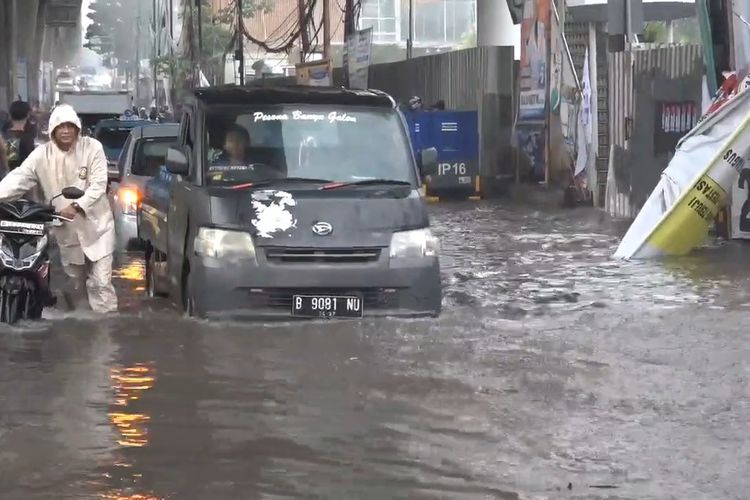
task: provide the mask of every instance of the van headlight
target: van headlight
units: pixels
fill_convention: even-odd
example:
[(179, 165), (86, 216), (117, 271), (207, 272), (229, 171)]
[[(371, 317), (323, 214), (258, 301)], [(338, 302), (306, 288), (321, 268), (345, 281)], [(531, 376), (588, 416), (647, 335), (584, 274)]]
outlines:
[(390, 258), (408, 258), (429, 257), (438, 256), (440, 247), (438, 238), (434, 236), (428, 228), (393, 233), (390, 246)]
[(200, 256), (234, 260), (255, 259), (255, 247), (251, 236), (248, 232), (203, 227), (205, 228), (200, 228), (194, 242), (194, 250), (196, 254)]

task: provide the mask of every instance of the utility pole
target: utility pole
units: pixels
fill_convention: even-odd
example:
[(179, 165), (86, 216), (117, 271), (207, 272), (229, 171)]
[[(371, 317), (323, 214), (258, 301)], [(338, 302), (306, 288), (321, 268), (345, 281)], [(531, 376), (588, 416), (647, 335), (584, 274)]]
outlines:
[(238, 49), (235, 57), (239, 60), (240, 84), (243, 87), (245, 83), (245, 71), (244, 48), (244, 35), (241, 22), (244, 24), (242, 0), (237, 0), (237, 27)]
[(202, 70), (203, 43), (202, 22), (202, 0), (195, 0), (197, 5), (198, 17), (198, 48), (199, 46), (198, 57), (199, 66)]
[(154, 104), (158, 109), (158, 95), (157, 72), (156, 64), (157, 52), (157, 42), (158, 38), (157, 33), (157, 7), (156, 0), (152, 0), (153, 12), (152, 14), (153, 16), (152, 22), (153, 26), (153, 54), (152, 58), (153, 74), (153, 78)]
[(136, 104), (140, 104), (140, 56), (141, 34), (141, 0), (137, 0), (137, 15), (136, 28), (135, 59), (135, 81), (134, 85)]
[(330, 55), (331, 43), (331, 31), (330, 8), (330, 0), (323, 0), (323, 11), (322, 15), (323, 19), (323, 35), (324, 39), (323, 56), (323, 60), (330, 60), (331, 54)]
[(310, 50), (310, 44), (309, 35), (305, 19), (305, 0), (298, 0), (298, 19), (299, 27), (301, 31), (301, 45), (300, 62), (304, 64), (306, 54), (308, 54)]
[(409, 2), (408, 21), (409, 25), (408, 29), (407, 50), (407, 59), (411, 59), (413, 55), (413, 49), (414, 27), (414, 0), (408, 0)]
[(169, 26), (170, 38), (169, 43), (170, 65), (170, 85), (169, 102), (164, 104), (170, 107), (174, 107), (174, 101), (175, 75), (174, 50), (174, 7), (173, 0), (169, 0)]
[(353, 56), (349, 52), (349, 41), (354, 33), (354, 23), (353, 0), (345, 0), (344, 17), (344, 55), (345, 55), (343, 63), (344, 81), (345, 87), (349, 87), (350, 84), (349, 79), (349, 59)]

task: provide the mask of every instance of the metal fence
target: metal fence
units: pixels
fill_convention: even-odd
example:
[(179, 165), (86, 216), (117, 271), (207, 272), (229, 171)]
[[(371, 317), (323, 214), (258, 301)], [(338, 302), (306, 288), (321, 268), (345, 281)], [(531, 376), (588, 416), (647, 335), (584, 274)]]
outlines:
[[(512, 144), (513, 122), (517, 104), (517, 64), (512, 47), (479, 47), (372, 66), (369, 70), (369, 87), (387, 92), (399, 102), (407, 102), (412, 96), (419, 96), (426, 106), (443, 100), (448, 110), (477, 110), (479, 117), (480, 151), (479, 166), (485, 193), (490, 194), (496, 190), (502, 190), (507, 182), (515, 176), (515, 156)], [(345, 84), (341, 67), (333, 71), (333, 85), (340, 86)], [(277, 84), (294, 83), (294, 78), (273, 78)]]
[[(516, 64), (512, 47), (480, 47), (371, 66), (369, 77), (369, 86), (387, 92), (400, 102), (405, 102), (413, 96), (421, 97), (425, 106), (443, 100), (449, 110), (477, 110), (479, 115), (480, 145), (480, 172), (486, 191), (491, 191), (496, 182), (502, 183), (515, 174), (515, 165), (512, 144), (513, 121), (516, 105)], [(342, 71), (334, 72), (335, 84), (342, 84)]]
[(687, 130), (665, 132), (659, 128), (664, 106), (673, 103), (690, 106), (694, 114), (700, 114), (702, 98), (702, 82), (704, 73), (703, 48), (697, 45), (675, 45), (651, 47), (637, 50), (609, 54), (609, 134), (612, 151), (608, 169), (605, 207), (613, 216), (633, 218), (655, 187), (664, 168), (668, 165), (678, 140)]

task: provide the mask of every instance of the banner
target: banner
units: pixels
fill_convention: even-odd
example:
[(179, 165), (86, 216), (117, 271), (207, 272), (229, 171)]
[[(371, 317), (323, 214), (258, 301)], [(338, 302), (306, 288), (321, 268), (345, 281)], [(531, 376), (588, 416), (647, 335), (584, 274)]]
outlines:
[(349, 88), (356, 89), (367, 89), (369, 84), (369, 67), (371, 63), (372, 27), (359, 31), (347, 38), (344, 48), (344, 67), (347, 72), (349, 80)]
[(297, 84), (311, 86), (332, 86), (332, 72), (330, 60), (323, 60), (321, 61), (310, 62), (296, 65)]
[(550, 0), (526, 0), (524, 7), (524, 17), (521, 27), (520, 95), (519, 100), (519, 121), (544, 121), (547, 89), (547, 45), (549, 37), (550, 17)]
[(581, 81), (581, 103), (578, 116), (577, 131), (577, 155), (574, 175), (577, 177), (581, 174), (586, 172), (589, 161), (592, 142), (593, 129), (592, 124), (591, 91), (591, 86), (589, 66), (589, 54), (587, 48), (584, 57), (583, 73)]
[[(564, 53), (563, 41), (558, 19), (557, 12), (553, 12), (553, 14), (550, 18), (550, 51), (549, 55), (550, 61), (550, 83), (549, 88), (550, 112), (555, 113), (560, 113), (562, 86), (563, 60), (567, 56), (567, 52)], [(555, 9), (553, 4), (550, 9)]]
[(702, 243), (718, 213), (726, 204), (750, 151), (750, 92), (744, 91), (731, 98), (709, 116), (703, 118), (696, 128), (681, 140), (673, 158), (663, 173), (659, 183), (623, 239), (615, 254), (618, 258), (649, 258), (667, 255), (683, 255)]
[(738, 181), (733, 185), (732, 196), (731, 223), (731, 237), (734, 239), (750, 239), (750, 168), (746, 168), (743, 164), (742, 172), (741, 170)]

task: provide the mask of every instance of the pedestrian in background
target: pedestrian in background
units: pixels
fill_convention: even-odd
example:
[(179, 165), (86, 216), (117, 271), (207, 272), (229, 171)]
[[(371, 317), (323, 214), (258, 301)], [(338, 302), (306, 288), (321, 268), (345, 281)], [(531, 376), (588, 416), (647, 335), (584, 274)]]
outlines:
[(35, 148), (36, 128), (29, 120), (29, 116), (31, 108), (27, 102), (21, 101), (14, 101), (10, 107), (10, 125), (2, 134), (5, 144), (7, 166), (10, 172), (21, 165), (28, 157)]

